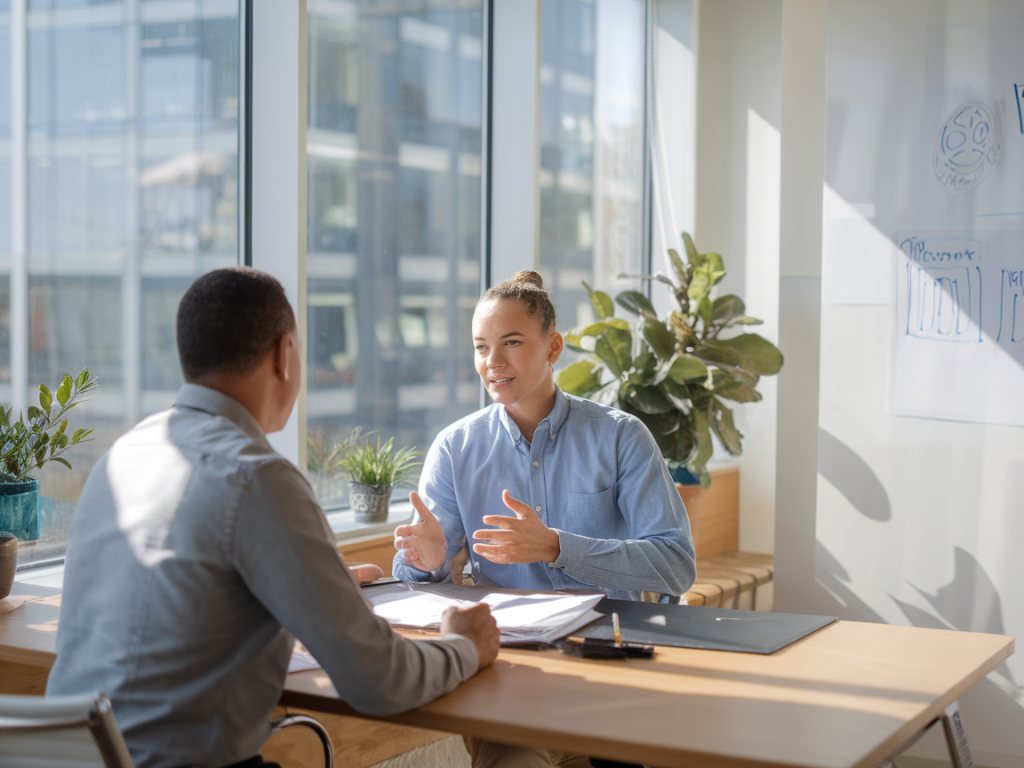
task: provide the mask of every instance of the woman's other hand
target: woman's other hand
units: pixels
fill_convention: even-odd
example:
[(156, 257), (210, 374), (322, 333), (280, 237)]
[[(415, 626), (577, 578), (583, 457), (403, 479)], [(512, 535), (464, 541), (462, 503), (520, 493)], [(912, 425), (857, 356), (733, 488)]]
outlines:
[(560, 546), (557, 532), (545, 526), (530, 506), (512, 497), (504, 490), (502, 496), (503, 501), (516, 517), (493, 515), (484, 516), (482, 520), (485, 525), (497, 526), (497, 529), (482, 529), (475, 531), (472, 538), (487, 540), (488, 544), (473, 544), (473, 551), (495, 563), (502, 564), (545, 562), (554, 562), (560, 554)]
[(440, 524), (428, 509), (416, 492), (411, 492), (410, 499), (419, 516), (420, 522), (396, 528), (394, 541), (396, 549), (403, 552), (403, 559), (406, 564), (425, 571), (435, 571), (445, 563), (447, 546), (446, 538)]

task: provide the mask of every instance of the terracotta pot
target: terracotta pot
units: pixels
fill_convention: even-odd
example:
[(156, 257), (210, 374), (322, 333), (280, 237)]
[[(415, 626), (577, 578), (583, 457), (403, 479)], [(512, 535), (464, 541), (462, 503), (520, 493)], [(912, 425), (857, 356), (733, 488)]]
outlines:
[(7, 597), (10, 593), (13, 585), (18, 557), (18, 540), (15, 536), (5, 533), (0, 533), (0, 599)]

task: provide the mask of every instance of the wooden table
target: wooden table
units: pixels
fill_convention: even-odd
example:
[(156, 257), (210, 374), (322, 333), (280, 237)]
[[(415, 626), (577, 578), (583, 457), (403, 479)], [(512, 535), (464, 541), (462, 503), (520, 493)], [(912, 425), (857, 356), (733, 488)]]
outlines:
[[(660, 647), (654, 660), (598, 661), (566, 657), (556, 651), (503, 650), (497, 662), (450, 694), (416, 710), (381, 720), (479, 737), (499, 742), (531, 745), (660, 766), (742, 767), (809, 766), (824, 768), (873, 768), (897, 753), (954, 704), (957, 698), (1013, 652), (1014, 639), (1004, 636), (841, 621), (769, 656)], [(44, 597), (0, 619), (0, 660), (47, 667), (53, 662), (58, 605)], [(318, 670), (289, 675), (282, 701), (283, 706), (358, 717), (338, 696), (327, 675)]]

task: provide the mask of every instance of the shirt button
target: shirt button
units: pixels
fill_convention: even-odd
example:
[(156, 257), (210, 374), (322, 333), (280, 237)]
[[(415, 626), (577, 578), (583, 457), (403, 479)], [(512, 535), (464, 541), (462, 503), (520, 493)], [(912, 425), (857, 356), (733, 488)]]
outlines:
[(539, 466), (539, 462), (538, 461), (534, 461), (533, 464), (534, 467), (538, 467)]
[(538, 504), (535, 508), (536, 511), (539, 512), (541, 511), (542, 507), (539, 505)]

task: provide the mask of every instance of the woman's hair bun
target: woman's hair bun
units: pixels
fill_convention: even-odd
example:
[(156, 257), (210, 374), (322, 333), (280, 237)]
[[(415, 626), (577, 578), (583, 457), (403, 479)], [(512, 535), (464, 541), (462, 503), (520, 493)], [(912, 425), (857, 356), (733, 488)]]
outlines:
[(509, 282), (516, 283), (526, 283), (534, 285), (539, 288), (543, 288), (543, 280), (541, 275), (537, 272), (533, 270), (520, 270), (515, 273)]

